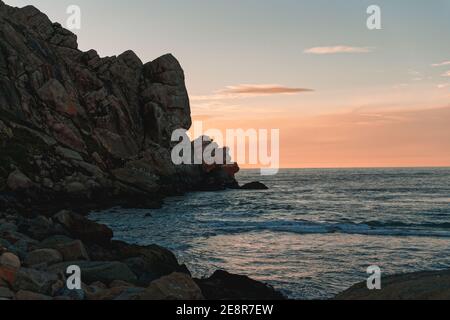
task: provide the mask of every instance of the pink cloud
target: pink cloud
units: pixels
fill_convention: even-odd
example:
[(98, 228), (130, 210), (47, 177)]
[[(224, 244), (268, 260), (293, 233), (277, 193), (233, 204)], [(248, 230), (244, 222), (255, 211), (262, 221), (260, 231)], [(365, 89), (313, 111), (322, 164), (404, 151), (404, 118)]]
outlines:
[(354, 53), (369, 53), (373, 51), (372, 48), (366, 47), (358, 47), (346, 46), (340, 45), (342, 46), (332, 46), (316, 47), (310, 48), (305, 50), (304, 53), (311, 54), (323, 55), (330, 54)]
[(450, 61), (444, 61), (444, 62), (433, 64), (431, 65), (434, 67), (438, 67), (443, 66), (450, 65)]
[(234, 86), (228, 86), (227, 89), (221, 91), (222, 93), (229, 94), (247, 94), (254, 95), (252, 94), (261, 95), (287, 94), (299, 93), (304, 92), (312, 92), (312, 89), (300, 88), (289, 87), (278, 85), (264, 85), (244, 84)]

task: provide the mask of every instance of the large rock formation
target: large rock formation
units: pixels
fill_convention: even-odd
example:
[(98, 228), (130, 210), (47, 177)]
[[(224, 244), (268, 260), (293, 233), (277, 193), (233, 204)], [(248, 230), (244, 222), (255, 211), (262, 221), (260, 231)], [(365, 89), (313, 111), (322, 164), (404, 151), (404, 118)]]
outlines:
[(32, 6), (13, 8), (0, 1), (0, 193), (0, 205), (5, 202), (6, 192), (10, 191), (52, 204), (97, 204), (104, 202), (110, 205), (112, 200), (135, 206), (152, 204), (168, 194), (181, 193), (188, 190), (217, 189), (237, 185), (233, 175), (238, 170), (237, 166), (218, 166), (213, 169), (205, 166), (173, 166), (170, 155), (172, 146), (171, 137), (173, 130), (181, 128), (188, 129), (191, 124), (189, 99), (184, 81), (184, 73), (178, 61), (170, 54), (144, 64), (131, 50), (114, 57), (100, 57), (95, 50), (83, 52), (78, 49), (76, 36), (57, 23), (52, 23), (47, 16)]

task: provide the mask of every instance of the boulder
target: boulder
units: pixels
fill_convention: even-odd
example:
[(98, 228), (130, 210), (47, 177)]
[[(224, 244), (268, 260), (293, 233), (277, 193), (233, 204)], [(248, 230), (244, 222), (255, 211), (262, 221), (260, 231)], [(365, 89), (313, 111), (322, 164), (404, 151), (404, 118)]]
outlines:
[(98, 281), (108, 284), (116, 280), (124, 281), (130, 283), (136, 283), (137, 279), (136, 275), (131, 271), (127, 265), (121, 262), (113, 261), (115, 262), (101, 261), (73, 261), (71, 262), (66, 262), (53, 265), (49, 267), (49, 270), (58, 273), (65, 273), (68, 266), (72, 265), (76, 265), (80, 267), (82, 274), (82, 279), (84, 283), (91, 284)]
[(252, 182), (250, 183), (245, 184), (239, 188), (242, 190), (267, 190), (269, 189), (267, 186), (260, 182)]
[(34, 183), (24, 174), (21, 171), (17, 170), (13, 172), (8, 176), (7, 183), (8, 187), (13, 191), (19, 191), (29, 189), (33, 187)]
[(0, 257), (0, 266), (7, 267), (15, 269), (17, 269), (21, 267), (21, 263), (19, 258), (14, 254), (9, 252), (5, 252), (7, 253), (3, 253)]
[(398, 275), (384, 276), (382, 280), (382, 290), (368, 290), (366, 281), (357, 284), (336, 296), (334, 300), (424, 300), (450, 300), (450, 270), (442, 271), (421, 272), (402, 274)]
[(26, 268), (22, 268), (17, 271), (15, 280), (13, 284), (13, 289), (17, 291), (22, 290), (34, 292), (42, 294), (47, 295), (52, 293), (53, 287), (58, 281), (58, 276), (54, 273), (47, 272), (30, 269)]
[(209, 279), (197, 279), (195, 280), (201, 289), (206, 299), (211, 300), (282, 300), (286, 298), (270, 286), (266, 284), (248, 278), (250, 277), (231, 274), (225, 271), (216, 271)]
[(56, 236), (51, 236), (41, 241), (38, 245), (38, 247), (43, 249), (48, 248), (53, 248), (53, 249), (57, 247), (57, 245), (65, 244), (70, 243), (74, 241), (74, 239), (68, 237), (63, 235), (54, 235)]
[(6, 222), (4, 223), (0, 223), (0, 232), (7, 231), (11, 231), (15, 232), (18, 229), (16, 224)]
[(139, 285), (148, 286), (150, 282), (166, 275), (176, 272), (189, 272), (182, 266), (180, 266), (174, 254), (170, 251), (157, 245), (143, 246), (132, 245), (117, 241), (113, 241), (112, 246), (113, 250), (115, 253), (115, 259), (120, 260), (127, 264), (132, 271), (139, 277)]
[(64, 230), (58, 225), (56, 225), (48, 218), (41, 215), (37, 217), (32, 219), (27, 219), (23, 221), (19, 224), (19, 231), (26, 234), (32, 238), (38, 240), (42, 240), (48, 237), (62, 232), (63, 234)]
[(136, 296), (135, 295), (135, 300), (203, 300), (204, 298), (200, 289), (196, 283), (188, 275), (181, 273), (173, 273), (169, 275), (161, 278), (152, 282), (146, 290)]
[(87, 252), (83, 243), (79, 240), (78, 240), (73, 241), (68, 243), (58, 244), (54, 247), (56, 248), (62, 256), (64, 261), (72, 261), (85, 260), (89, 260), (89, 256)]
[(63, 261), (63, 256), (59, 251), (52, 249), (39, 249), (28, 253), (28, 254), (24, 262), (26, 266), (35, 266), (44, 265), (46, 266), (58, 263)]
[(74, 213), (70, 211), (65, 210), (56, 214), (53, 219), (62, 225), (72, 236), (88, 243), (95, 243), (99, 244), (104, 243), (106, 244), (110, 242), (113, 236), (113, 233), (111, 229), (104, 225), (96, 223), (78, 214)]

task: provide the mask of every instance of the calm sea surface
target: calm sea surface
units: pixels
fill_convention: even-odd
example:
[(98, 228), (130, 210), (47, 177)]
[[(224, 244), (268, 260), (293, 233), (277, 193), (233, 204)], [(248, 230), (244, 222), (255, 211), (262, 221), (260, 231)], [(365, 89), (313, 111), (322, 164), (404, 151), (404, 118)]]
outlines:
[(92, 213), (91, 218), (113, 227), (116, 239), (144, 245), (156, 243), (174, 251), (181, 262), (186, 263), (196, 277), (207, 276), (217, 269), (224, 269), (233, 273), (243, 274), (269, 283), (292, 298), (305, 299), (321, 299), (328, 298), (358, 282), (367, 280), (366, 268), (371, 265), (379, 265), (385, 274), (450, 268), (450, 169), (306, 169), (302, 170), (282, 170), (278, 175), (271, 177), (260, 177), (259, 171), (245, 170), (238, 175), (240, 182), (262, 181), (271, 188), (267, 191), (245, 191), (233, 190), (211, 193), (193, 193), (185, 196), (168, 199), (164, 207), (158, 210), (136, 210), (116, 208), (106, 211)]

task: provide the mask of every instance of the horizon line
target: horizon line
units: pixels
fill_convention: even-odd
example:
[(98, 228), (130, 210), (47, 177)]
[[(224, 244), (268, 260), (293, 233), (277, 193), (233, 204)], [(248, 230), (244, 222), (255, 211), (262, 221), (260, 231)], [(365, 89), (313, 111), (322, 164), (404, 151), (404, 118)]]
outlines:
[[(365, 166), (357, 167), (359, 166), (351, 167), (344, 167), (346, 166), (338, 167), (284, 167), (278, 169), (280, 170), (289, 170), (312, 169), (450, 169), (450, 165), (447, 165), (443, 166), (372, 166), (374, 167), (369, 166)], [(262, 167), (260, 168), (240, 168), (240, 170), (255, 170), (268, 169)]]

